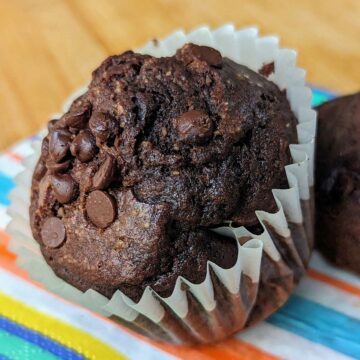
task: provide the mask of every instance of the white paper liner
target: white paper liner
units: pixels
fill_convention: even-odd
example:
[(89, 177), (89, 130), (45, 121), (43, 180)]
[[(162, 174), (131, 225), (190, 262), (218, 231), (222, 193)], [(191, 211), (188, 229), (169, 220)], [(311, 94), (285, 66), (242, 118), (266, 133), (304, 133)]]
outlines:
[[(148, 287), (137, 304), (119, 290), (109, 299), (91, 289), (83, 293), (56, 276), (42, 257), (39, 246), (32, 236), (28, 212), (30, 200), (31, 177), (40, 152), (40, 143), (34, 144), (34, 154), (24, 160), (24, 171), (15, 180), (17, 186), (10, 195), (11, 203), (8, 212), (12, 218), (7, 230), (11, 236), (9, 247), (18, 257), (18, 265), (29, 273), (32, 278), (44, 284), (46, 288), (66, 298), (83, 305), (105, 316), (112, 316), (128, 324), (134, 324), (158, 338), (174, 342), (207, 342), (219, 340), (255, 321), (260, 320), (275, 310), (285, 302), (294, 284), (306, 265), (312, 248), (312, 189), (314, 181), (314, 151), (316, 127), (316, 113), (311, 108), (311, 90), (305, 86), (305, 71), (296, 66), (296, 51), (288, 49), (279, 49), (278, 38), (273, 36), (259, 37), (257, 28), (236, 29), (229, 23), (213, 31), (204, 25), (187, 34), (179, 30), (162, 40), (150, 42), (136, 51), (155, 56), (171, 56), (185, 43), (191, 42), (216, 48), (225, 56), (256, 71), (266, 64), (274, 61), (274, 71), (268, 78), (285, 90), (291, 107), (298, 120), (297, 131), (299, 144), (289, 145), (294, 163), (285, 167), (290, 189), (274, 189), (273, 194), (279, 209), (275, 214), (259, 211), (255, 212), (265, 231), (260, 235), (254, 235), (243, 227), (235, 228), (230, 225), (215, 229), (220, 233), (236, 238), (238, 242), (238, 257), (235, 265), (229, 269), (224, 269), (209, 261), (207, 275), (202, 283), (194, 284), (182, 277), (178, 278), (172, 295), (164, 299)], [(266, 288), (264, 268), (267, 262), (274, 273), (288, 285), (280, 286), (274, 299), (274, 304), (269, 306), (267, 310), (260, 310), (261, 304), (258, 300)], [(68, 110), (72, 101), (87, 90), (86, 86), (73, 93), (64, 105), (63, 112)], [(288, 257), (281, 256), (285, 247), (287, 253), (291, 253), (294, 266), (289, 265)], [(220, 293), (227, 294), (226, 307), (220, 310), (225, 301), (216, 299)], [(238, 322), (228, 327), (229, 319), (225, 320), (227, 312)], [(202, 316), (202, 327), (196, 327), (197, 316)], [(219, 284), (215, 286), (214, 276), (218, 278)], [(192, 310), (195, 305), (197, 314)]]

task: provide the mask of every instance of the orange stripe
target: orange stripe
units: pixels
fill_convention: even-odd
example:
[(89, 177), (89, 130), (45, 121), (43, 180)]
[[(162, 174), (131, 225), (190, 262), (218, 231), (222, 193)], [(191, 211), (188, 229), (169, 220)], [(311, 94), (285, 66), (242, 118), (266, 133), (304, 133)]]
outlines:
[(7, 151), (6, 154), (8, 156), (14, 160), (20, 162), (23, 160), (23, 157), (20, 155), (12, 151)]
[(273, 355), (262, 350), (249, 343), (233, 338), (232, 338), (225, 341), (227, 347), (228, 346), (232, 348), (237, 354), (241, 353), (241, 359), (244, 360), (250, 359), (263, 360), (272, 360), (279, 359), (277, 356)]
[[(0, 268), (2, 268), (20, 277), (25, 280), (29, 281), (29, 278), (27, 273), (16, 266), (15, 259), (11, 259), (11, 257), (9, 256), (3, 256), (3, 252), (1, 246), (0, 248)], [(10, 255), (12, 256), (11, 252)], [(34, 284), (36, 283), (31, 282)]]
[(25, 279), (28, 279), (28, 276), (25, 271), (22, 270), (17, 267), (15, 262), (16, 260), (16, 255), (8, 250), (7, 247), (10, 238), (9, 235), (2, 230), (0, 230), (0, 267), (4, 268), (17, 275), (20, 276)]
[(217, 359), (221, 359), (228, 360), (226, 359), (247, 360), (274, 360), (279, 358), (266, 352), (248, 343), (246, 343), (237, 339), (231, 338), (222, 342), (212, 345), (207, 345), (196, 347), (203, 353), (208, 354), (212, 356)]
[(7, 246), (10, 239), (9, 235), (2, 230), (0, 228), (0, 256), (13, 261), (16, 259), (16, 255), (12, 253), (7, 250)]
[(360, 288), (345, 282), (342, 280), (336, 279), (332, 277), (313, 269), (309, 269), (307, 273), (309, 277), (318, 281), (320, 281), (344, 291), (360, 297)]

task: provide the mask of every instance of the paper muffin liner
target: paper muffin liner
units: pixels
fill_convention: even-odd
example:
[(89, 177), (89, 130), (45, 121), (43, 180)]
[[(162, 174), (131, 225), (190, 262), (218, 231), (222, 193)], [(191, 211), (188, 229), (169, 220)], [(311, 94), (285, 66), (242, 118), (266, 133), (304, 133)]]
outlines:
[[(264, 64), (274, 63), (274, 72), (267, 77), (286, 92), (291, 108), (298, 120), (297, 130), (298, 144), (289, 145), (294, 164), (285, 167), (289, 189), (272, 189), (278, 209), (277, 213), (269, 213), (259, 210), (256, 214), (264, 230), (261, 235), (253, 234), (243, 227), (233, 227), (230, 223), (213, 231), (237, 239), (238, 257), (235, 265), (229, 269), (224, 269), (209, 261), (205, 280), (199, 284), (194, 284), (182, 277), (178, 277), (172, 295), (164, 299), (148, 286), (137, 304), (119, 290), (109, 299), (91, 289), (84, 293), (57, 277), (42, 256), (39, 245), (33, 238), (29, 223), (30, 190), (32, 174), (40, 153), (40, 143), (33, 144), (34, 153), (23, 161), (24, 170), (16, 179), (16, 187), (11, 194), (11, 205), (8, 211), (12, 218), (7, 230), (11, 236), (9, 247), (17, 256), (18, 265), (28, 272), (30, 276), (51, 291), (153, 338), (174, 343), (207, 343), (220, 340), (268, 316), (284, 304), (307, 266), (313, 245), (313, 217), (314, 151), (316, 127), (316, 113), (311, 108), (311, 90), (304, 85), (305, 71), (296, 66), (296, 51), (288, 49), (279, 49), (278, 38), (273, 36), (259, 37), (257, 28), (248, 28), (237, 30), (229, 24), (214, 30), (202, 26), (187, 34), (179, 30), (162, 40), (149, 42), (146, 46), (135, 51), (159, 57), (173, 55), (178, 48), (188, 42), (215, 47), (225, 56), (258, 72)], [(73, 94), (64, 105), (63, 111), (67, 112), (72, 101), (88, 89), (84, 87)]]

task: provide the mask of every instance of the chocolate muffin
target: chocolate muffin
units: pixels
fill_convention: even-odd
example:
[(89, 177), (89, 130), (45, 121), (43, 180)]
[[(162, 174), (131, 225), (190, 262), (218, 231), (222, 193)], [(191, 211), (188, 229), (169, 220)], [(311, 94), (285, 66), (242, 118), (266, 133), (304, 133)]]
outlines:
[(316, 200), (317, 204), (316, 229), (316, 239), (318, 248), (328, 259), (337, 265), (360, 273), (360, 134), (360, 91), (359, 93), (342, 97), (324, 104), (317, 108), (319, 123), (318, 127), (317, 164), (316, 176), (317, 186)]
[(218, 235), (210, 229), (228, 221), (254, 229), (259, 226), (254, 210), (276, 211), (271, 189), (287, 187), (284, 165), (291, 163), (288, 144), (296, 141), (296, 121), (285, 95), (276, 85), (257, 73), (226, 58), (212, 48), (187, 44), (171, 57), (160, 58), (128, 52), (107, 58), (93, 73), (92, 81), (86, 93), (74, 101), (69, 111), (60, 118), (49, 122), (49, 133), (43, 141), (41, 155), (33, 176), (30, 214), (32, 231), (47, 262), (58, 276), (83, 291), (92, 288), (109, 298), (118, 289), (134, 300), (139, 300), (146, 286), (150, 286), (162, 296), (170, 296), (178, 276), (183, 276), (194, 283), (204, 281), (207, 261), (211, 261), (224, 268), (234, 266), (237, 256), (237, 246), (235, 240)]

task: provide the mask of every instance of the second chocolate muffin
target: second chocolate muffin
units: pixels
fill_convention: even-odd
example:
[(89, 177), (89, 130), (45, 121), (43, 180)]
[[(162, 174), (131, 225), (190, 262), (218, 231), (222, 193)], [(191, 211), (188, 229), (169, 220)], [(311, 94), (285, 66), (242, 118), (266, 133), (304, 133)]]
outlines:
[(92, 81), (87, 92), (73, 103), (69, 111), (59, 120), (49, 121), (49, 135), (43, 140), (42, 152), (33, 177), (31, 206), (30, 211), (32, 231), (40, 246), (46, 260), (58, 276), (83, 291), (91, 288), (109, 297), (118, 289), (137, 302), (148, 285), (164, 297), (170, 295), (178, 276), (183, 276), (193, 282), (202, 282), (205, 276), (207, 260), (212, 261), (224, 268), (233, 266), (237, 257), (236, 241), (216, 235), (210, 229), (228, 220), (254, 229), (259, 225), (254, 210), (276, 211), (271, 189), (287, 187), (284, 165), (291, 163), (288, 144), (296, 141), (296, 121), (284, 93), (264, 77), (223, 57), (214, 49), (189, 44), (180, 49), (173, 57), (159, 58), (127, 52), (121, 55), (109, 57), (94, 71)]
[(360, 155), (360, 91), (358, 93), (337, 98), (322, 105), (317, 108), (318, 116), (317, 168), (316, 175), (317, 190), (316, 195), (317, 210), (316, 215), (316, 235), (317, 247), (325, 257), (340, 267), (360, 273)]

